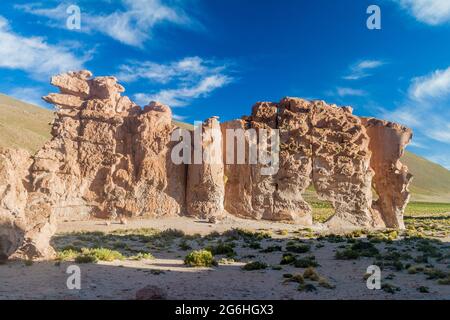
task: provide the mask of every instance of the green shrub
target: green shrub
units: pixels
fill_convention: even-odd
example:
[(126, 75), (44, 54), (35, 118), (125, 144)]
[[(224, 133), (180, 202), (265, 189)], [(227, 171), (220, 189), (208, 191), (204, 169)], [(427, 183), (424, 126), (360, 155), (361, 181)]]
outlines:
[(79, 252), (71, 249), (67, 249), (69, 250), (65, 250), (57, 252), (57, 255), (56, 260), (61, 261), (67, 261), (74, 260), (79, 254)]
[(282, 250), (281, 246), (277, 245), (274, 245), (270, 246), (260, 251), (262, 253), (269, 253), (278, 251), (282, 251)]
[(130, 257), (131, 260), (137, 260), (135, 261), (146, 260), (150, 260), (154, 259), (154, 257), (151, 253), (143, 252), (139, 252), (139, 253), (135, 255)]
[(91, 248), (93, 249), (87, 248), (82, 248), (81, 250), (81, 254), (84, 255), (91, 255), (97, 258), (97, 260), (102, 261), (106, 261), (110, 262), (116, 260), (122, 260), (125, 258), (124, 257), (120, 252), (113, 250), (105, 248)]
[(440, 279), (438, 280), (438, 284), (443, 285), (450, 285), (450, 276), (449, 274), (446, 278)]
[(241, 268), (246, 271), (260, 270), (265, 269), (267, 268), (267, 264), (262, 262), (256, 261), (248, 263)]
[(315, 267), (319, 266), (315, 258), (315, 256), (311, 255), (303, 258), (297, 258), (294, 262), (294, 266), (297, 268), (302, 268)]
[(233, 244), (231, 244), (219, 243), (218, 245), (212, 246), (207, 247), (206, 250), (210, 251), (213, 255), (227, 255), (228, 257), (232, 257), (236, 255), (236, 253), (233, 248)]
[(75, 262), (78, 263), (94, 263), (98, 262), (98, 258), (94, 255), (90, 254), (82, 254), (84, 253), (77, 255), (75, 258)]
[(310, 251), (310, 246), (305, 244), (291, 244), (293, 245), (288, 245), (287, 244), (286, 249), (288, 252), (299, 253), (305, 253)]
[(399, 291), (401, 289), (391, 284), (387, 283), (383, 283), (381, 286), (381, 289), (386, 292), (389, 293), (394, 294)]
[(185, 257), (184, 262), (187, 265), (191, 267), (209, 267), (217, 265), (217, 263), (214, 259), (213, 255), (210, 251), (206, 250), (196, 250), (191, 252)]
[(289, 253), (285, 254), (283, 254), (280, 264), (281, 265), (286, 265), (294, 263), (296, 260), (295, 256)]
[(421, 286), (417, 288), (417, 292), (418, 291), (422, 293), (429, 293), (429, 288), (425, 286)]

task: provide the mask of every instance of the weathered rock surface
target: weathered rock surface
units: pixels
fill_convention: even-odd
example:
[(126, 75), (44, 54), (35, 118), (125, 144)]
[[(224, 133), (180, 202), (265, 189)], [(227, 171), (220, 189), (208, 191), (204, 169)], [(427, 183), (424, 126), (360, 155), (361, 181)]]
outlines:
[(39, 260), (40, 259), (48, 259), (54, 257), (54, 252), (49, 243), (51, 236), (55, 233), (56, 226), (52, 211), (46, 195), (34, 192), (29, 192), (30, 186), (28, 179), (30, 166), (32, 162), (30, 156), (26, 151), (20, 150), (2, 149), (0, 152), (0, 260), (3, 260), (12, 255), (19, 258)]
[(370, 166), (371, 154), (369, 147), (369, 138), (360, 118), (353, 115), (350, 107), (342, 108), (319, 101), (312, 102), (295, 98), (285, 98), (279, 103), (259, 103), (255, 105), (251, 116), (222, 124), (225, 139), (224, 150), (227, 142), (226, 129), (240, 129), (246, 132), (245, 149), (251, 145), (251, 130), (263, 128), (269, 130), (278, 129), (280, 139), (279, 170), (273, 175), (261, 175), (261, 164), (249, 164), (248, 156), (244, 164), (225, 164), (225, 175), (227, 179), (225, 197), (225, 209), (232, 214), (259, 219), (292, 221), (304, 225), (312, 225), (311, 208), (301, 195), (312, 183), (320, 199), (330, 201), (337, 212), (328, 223), (331, 228), (360, 227), (383, 227), (384, 223), (378, 211), (372, 209), (372, 183), (373, 171)]
[(35, 162), (32, 168), (33, 188), (49, 195), (55, 202), (55, 210), (58, 216), (93, 216), (105, 218), (114, 218), (118, 216), (156, 216), (180, 214), (185, 199), (185, 165), (174, 165), (170, 160), (171, 141), (170, 136), (175, 127), (171, 123), (172, 115), (169, 107), (154, 102), (142, 110), (127, 97), (120, 94), (125, 90), (114, 77), (98, 77), (91, 79), (92, 74), (87, 71), (56, 76), (52, 78), (52, 83), (60, 88), (60, 93), (46, 96), (44, 100), (55, 105), (58, 110), (52, 133), (54, 137), (35, 157)]
[(26, 223), (25, 210), (27, 198), (27, 191), (24, 185), (23, 179), (27, 176), (29, 167), (31, 163), (29, 155), (26, 151), (6, 149), (0, 149), (0, 261), (5, 260), (16, 251), (23, 242), (26, 230)]
[[(209, 219), (213, 217), (221, 217), (224, 213), (224, 168), (222, 154), (222, 139), (221, 128), (217, 118), (212, 117), (206, 120), (202, 126), (195, 129), (193, 133), (194, 138), (199, 140), (202, 148), (193, 148), (192, 161), (193, 163), (188, 166), (188, 172), (186, 194), (187, 211), (188, 215), (205, 219)], [(195, 154), (197, 150), (198, 154)]]
[(412, 176), (408, 171), (407, 167), (400, 162), (400, 159), (403, 155), (405, 147), (410, 141), (412, 137), (412, 131), (405, 127), (395, 123), (371, 118), (363, 118), (363, 123), (367, 130), (370, 141), (369, 147), (372, 152), (371, 166), (375, 172), (373, 186), (377, 193), (379, 198), (374, 202), (373, 207), (381, 216), (387, 227), (392, 228), (404, 228), (403, 213), (408, 202), (410, 196), (408, 188), (412, 180)]

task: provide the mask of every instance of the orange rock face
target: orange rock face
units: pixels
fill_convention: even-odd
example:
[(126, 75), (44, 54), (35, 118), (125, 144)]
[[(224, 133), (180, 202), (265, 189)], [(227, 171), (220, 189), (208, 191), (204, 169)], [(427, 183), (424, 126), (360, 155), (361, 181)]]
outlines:
[(371, 166), (375, 172), (373, 185), (378, 195), (378, 199), (374, 201), (373, 208), (379, 212), (386, 226), (390, 228), (404, 228), (403, 213), (409, 200), (409, 196), (408, 187), (412, 180), (412, 176), (408, 171), (407, 167), (400, 162), (400, 159), (403, 155), (405, 147), (410, 141), (412, 137), (412, 131), (405, 127), (395, 123), (380, 120), (372, 118), (364, 118), (363, 121), (370, 139), (370, 149), (372, 153)]
[[(170, 107), (154, 102), (142, 109), (121, 93), (125, 90), (114, 77), (93, 77), (88, 70), (54, 76), (51, 81), (60, 91), (43, 98), (57, 109), (52, 129), (53, 138), (32, 157), (21, 151), (0, 150), (0, 260), (12, 256), (30, 259), (49, 259), (55, 254), (48, 241), (55, 231), (57, 218), (84, 218), (95, 217), (125, 221), (127, 217), (159, 217), (169, 215), (186, 215), (216, 221), (228, 214), (245, 218), (292, 222), (306, 227), (313, 224), (311, 207), (303, 197), (309, 185), (314, 187), (320, 199), (330, 201), (336, 214), (325, 223), (330, 229), (391, 227), (404, 229), (403, 212), (409, 198), (408, 186), (412, 177), (399, 160), (412, 135), (411, 130), (394, 123), (373, 119), (360, 118), (352, 114), (352, 108), (294, 98), (285, 98), (278, 103), (262, 102), (255, 104), (250, 116), (220, 124), (215, 117), (206, 120), (198, 131), (175, 135), (180, 129), (173, 125)], [(188, 141), (187, 150), (179, 147), (179, 139), (173, 139), (174, 135)], [(181, 152), (185, 161), (174, 161), (173, 154)], [(373, 197), (372, 188), (376, 190), (378, 197)]]

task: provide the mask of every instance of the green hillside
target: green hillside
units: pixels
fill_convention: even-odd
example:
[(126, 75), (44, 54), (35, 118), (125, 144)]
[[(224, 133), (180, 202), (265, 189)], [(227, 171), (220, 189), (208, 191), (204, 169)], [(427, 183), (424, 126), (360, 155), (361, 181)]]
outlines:
[(10, 97), (0, 94), (0, 146), (5, 147), (15, 147), (25, 149), (32, 153), (36, 152), (50, 137), (50, 124), (53, 119), (53, 115), (52, 111), (25, 103)]
[[(0, 146), (7, 147), (18, 147), (26, 149), (32, 153), (38, 150), (50, 137), (50, 123), (53, 119), (53, 115), (52, 111), (35, 106), (4, 95), (0, 94)], [(450, 171), (430, 161), (407, 151), (401, 162), (407, 165), (410, 171), (414, 176), (414, 180), (410, 189), (412, 193), (412, 201), (439, 202), (450, 203)], [(309, 189), (305, 197), (309, 201), (314, 202), (316, 198), (313, 190)], [(174, 124), (183, 128), (192, 129), (191, 125), (185, 123), (174, 121)]]
[(405, 152), (405, 154), (401, 161), (408, 166), (409, 170), (414, 176), (410, 190), (412, 193), (412, 200), (415, 201), (438, 202), (443, 202), (450, 203), (450, 171), (443, 167), (410, 152)]

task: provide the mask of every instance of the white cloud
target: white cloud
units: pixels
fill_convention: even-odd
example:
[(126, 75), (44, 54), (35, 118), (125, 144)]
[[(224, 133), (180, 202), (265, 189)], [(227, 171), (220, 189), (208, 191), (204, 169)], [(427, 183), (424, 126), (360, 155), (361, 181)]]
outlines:
[(418, 100), (437, 99), (441, 99), (446, 97), (450, 97), (450, 67), (445, 70), (437, 70), (432, 73), (431, 74), (413, 79), (413, 83), (409, 90), (409, 94), (411, 99)]
[(15, 33), (10, 29), (8, 21), (4, 17), (0, 16), (0, 68), (15, 69), (22, 70), (30, 74), (34, 77), (41, 79), (50, 75), (66, 71), (82, 69), (85, 62), (91, 58), (87, 56), (80, 58), (76, 56), (65, 47), (61, 46), (48, 44), (43, 38), (37, 37), (31, 37), (27, 38)]
[(450, 22), (450, 0), (394, 0), (395, 2), (399, 3), (402, 8), (406, 10), (418, 20), (422, 22), (433, 26), (442, 24)]
[(443, 123), (439, 121), (437, 123), (427, 130), (427, 136), (428, 136), (433, 139), (443, 143), (450, 144), (450, 124), (446, 123)]
[(117, 78), (123, 81), (128, 82), (144, 79), (164, 84), (174, 80), (179, 80), (185, 82), (195, 80), (196, 77), (208, 75), (217, 74), (224, 70), (227, 66), (223, 65), (219, 65), (213, 61), (206, 61), (199, 57), (187, 57), (177, 61), (166, 64), (161, 64), (150, 61), (142, 62), (132, 62), (127, 65), (123, 65), (119, 66), (119, 73), (117, 74)]
[[(399, 122), (412, 128), (422, 137), (426, 138), (431, 145), (438, 143), (450, 145), (450, 67), (444, 70), (436, 70), (427, 75), (413, 78), (404, 101), (401, 106), (393, 110), (382, 112), (382, 116), (387, 119)], [(417, 147), (424, 146), (425, 142), (422, 141)]]
[(138, 103), (144, 105), (152, 101), (158, 101), (166, 104), (172, 107), (176, 107), (188, 105), (194, 99), (207, 96), (215, 90), (229, 84), (233, 79), (228, 73), (228, 64), (224, 63), (220, 63), (214, 60), (207, 60), (196, 56), (194, 57), (186, 57), (182, 59), (163, 64), (151, 61), (133, 62), (119, 66), (119, 71), (117, 75), (118, 80), (131, 82), (140, 80), (144, 80), (156, 84), (160, 87), (166, 85), (157, 91), (148, 93), (138, 93), (133, 96)]
[(228, 84), (232, 81), (231, 77), (223, 75), (212, 75), (201, 80), (197, 83), (191, 86), (184, 86), (174, 89), (165, 89), (153, 94), (138, 93), (134, 97), (138, 104), (144, 105), (152, 101), (157, 101), (168, 105), (172, 107), (178, 107), (187, 105), (192, 100), (200, 97), (204, 97), (211, 93), (211, 92)]
[(337, 87), (337, 94), (342, 97), (349, 96), (363, 96), (367, 95), (367, 92), (363, 90), (358, 89), (348, 88), (339, 87), (338, 89)]
[(343, 78), (347, 80), (358, 80), (372, 75), (369, 72), (369, 71), (380, 67), (385, 64), (385, 62), (378, 60), (363, 60), (356, 63), (350, 67), (350, 71), (348, 75), (344, 76)]
[[(164, 4), (159, 0), (121, 0), (124, 10), (117, 10), (108, 14), (92, 14), (85, 11), (81, 7), (81, 32), (99, 32), (125, 44), (138, 47), (142, 47), (145, 42), (152, 37), (152, 32), (155, 27), (164, 23), (170, 23), (176, 25), (191, 27), (198, 26), (198, 23), (191, 19), (187, 15), (180, 7), (176, 6), (170, 7)], [(65, 11), (70, 4), (63, 3), (55, 8), (42, 8), (37, 4), (17, 5), (16, 8), (35, 15), (46, 17), (52, 21), (51, 26), (66, 27), (66, 20), (69, 15)]]

